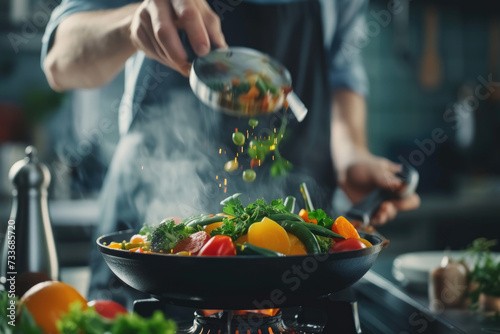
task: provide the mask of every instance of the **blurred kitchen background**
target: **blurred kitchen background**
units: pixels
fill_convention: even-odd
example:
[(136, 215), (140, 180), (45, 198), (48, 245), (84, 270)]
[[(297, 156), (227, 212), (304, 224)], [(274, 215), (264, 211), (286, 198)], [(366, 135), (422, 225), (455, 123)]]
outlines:
[[(372, 0), (366, 16), (366, 38), (355, 45), (347, 46), (346, 52), (362, 52), (370, 82), (368, 132), (370, 146), (373, 152), (403, 163), (407, 161), (419, 170), (421, 178), (419, 193), (423, 197), (420, 210), (400, 214), (396, 220), (379, 229), (392, 242), (381, 254), (387, 261), (377, 261), (378, 266), (391, 265), (391, 256), (405, 252), (423, 250), (462, 249), (476, 237), (498, 238), (500, 222), (500, 84), (494, 84), (500, 80), (500, 17), (496, 1), (476, 0), (396, 1), (393, 15), (389, 1)], [(0, 0), (0, 236), (2, 240), (11, 207), (11, 191), (8, 175), (9, 167), (24, 156), (24, 148), (30, 143), (38, 148), (40, 158), (52, 171), (49, 206), (61, 267), (76, 268), (87, 265), (88, 248), (95, 246), (91, 236), (92, 227), (98, 223), (97, 201), (99, 190), (118, 139), (117, 116), (118, 105), (122, 90), (122, 76), (103, 89), (60, 94), (50, 90), (40, 66), (41, 39), (50, 11), (58, 4), (57, 0)], [(100, 101), (98, 111), (91, 101)]]

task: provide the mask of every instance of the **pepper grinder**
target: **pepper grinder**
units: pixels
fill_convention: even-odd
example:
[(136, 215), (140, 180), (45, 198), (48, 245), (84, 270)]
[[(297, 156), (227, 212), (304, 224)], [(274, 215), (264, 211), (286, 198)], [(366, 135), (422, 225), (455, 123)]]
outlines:
[(11, 217), (8, 223), (2, 253), (0, 271), (0, 281), (4, 286), (5, 290), (20, 296), (33, 285), (42, 281), (58, 279), (58, 262), (48, 210), (47, 192), (51, 179), (50, 173), (46, 165), (38, 161), (37, 152), (34, 147), (28, 146), (25, 151), (26, 157), (13, 165), (9, 173), (9, 178), (14, 187)]

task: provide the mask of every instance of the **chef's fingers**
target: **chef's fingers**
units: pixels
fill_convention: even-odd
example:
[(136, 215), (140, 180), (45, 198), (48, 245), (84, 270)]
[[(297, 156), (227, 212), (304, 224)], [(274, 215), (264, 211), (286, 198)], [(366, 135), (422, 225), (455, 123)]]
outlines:
[(133, 20), (130, 29), (130, 37), (133, 44), (138, 50), (141, 50), (145, 53), (146, 57), (154, 59), (161, 62), (165, 62), (162, 58), (162, 52), (158, 52), (155, 46), (154, 36), (152, 39), (146, 24), (144, 23), (148, 21), (141, 21), (147, 15), (147, 11), (139, 11), (139, 17)]
[(383, 224), (388, 221), (394, 219), (396, 216), (398, 211), (404, 211), (416, 209), (420, 206), (420, 199), (419, 195), (415, 193), (407, 197), (400, 199), (394, 199), (389, 201), (383, 202), (380, 208), (376, 214), (371, 218), (370, 223), (375, 226)]
[(168, 58), (173, 63), (173, 68), (179, 71), (184, 75), (189, 75), (190, 64), (187, 61), (187, 54), (181, 42), (177, 28), (174, 24), (175, 17), (169, 2), (158, 0), (156, 1), (151, 1), (150, 6), (148, 6), (149, 13), (151, 17), (151, 24), (157, 42)]
[(137, 43), (140, 47), (140, 49), (144, 51), (147, 57), (164, 62), (166, 61), (166, 56), (164, 52), (158, 44), (155, 39), (151, 23), (151, 18), (148, 11), (145, 9), (141, 9), (138, 14), (140, 19), (134, 22), (131, 28), (131, 33), (133, 36), (134, 43)]
[(392, 202), (395, 206), (398, 211), (404, 211), (411, 210), (415, 209), (419, 207), (421, 202), (420, 196), (418, 194), (414, 193), (414, 194), (408, 196), (404, 198), (391, 200), (393, 201)]
[(210, 41), (202, 16), (199, 0), (171, 0), (172, 8), (177, 20), (176, 21), (178, 26), (186, 31), (191, 45), (198, 56), (206, 55), (210, 50)]
[(395, 218), (397, 214), (397, 210), (394, 204), (390, 201), (387, 201), (382, 203), (379, 209), (376, 214), (372, 217), (371, 222), (372, 225), (380, 225), (386, 223), (386, 222)]
[(403, 185), (402, 180), (395, 175), (394, 172), (390, 171), (387, 167), (383, 166), (375, 171), (373, 176), (374, 178), (375, 185), (380, 188), (394, 192), (400, 189)]
[(387, 169), (394, 173), (397, 173), (401, 171), (403, 166), (401, 164), (395, 163), (391, 161), (386, 159), (386, 165)]
[(228, 46), (225, 39), (223, 32), (222, 33), (221, 21), (219, 17), (210, 7), (207, 2), (201, 2), (204, 4), (205, 10), (202, 11), (202, 17), (208, 34), (210, 39), (214, 45), (220, 48), (227, 48)]

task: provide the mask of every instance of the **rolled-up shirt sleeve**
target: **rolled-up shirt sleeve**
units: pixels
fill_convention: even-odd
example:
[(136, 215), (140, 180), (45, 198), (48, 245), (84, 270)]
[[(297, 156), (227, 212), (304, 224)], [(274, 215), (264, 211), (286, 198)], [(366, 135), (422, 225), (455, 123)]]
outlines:
[(60, 23), (69, 16), (77, 13), (84, 12), (102, 10), (121, 7), (133, 1), (107, 0), (63, 0), (53, 11), (52, 13), (44, 34), (42, 38), (41, 60), (42, 70), (43, 68), (43, 62), (53, 43), (56, 30)]
[(356, 92), (364, 96), (368, 94), (369, 85), (362, 61), (361, 53), (363, 49), (369, 41), (369, 37), (365, 33), (365, 14), (367, 6), (367, 1), (363, 0), (339, 0), (336, 15), (336, 29), (331, 43), (327, 51), (328, 78), (330, 87), (332, 91), (340, 89), (348, 89)]

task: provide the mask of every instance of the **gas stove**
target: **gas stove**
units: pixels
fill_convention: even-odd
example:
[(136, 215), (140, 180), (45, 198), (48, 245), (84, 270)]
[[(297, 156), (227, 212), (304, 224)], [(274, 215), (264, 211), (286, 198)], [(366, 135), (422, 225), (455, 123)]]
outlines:
[(155, 311), (159, 309), (165, 310), (165, 315), (175, 319), (179, 325), (178, 334), (308, 334), (331, 333), (361, 333), (362, 331), (359, 319), (357, 302), (348, 300), (336, 294), (325, 298), (311, 300), (298, 307), (290, 307), (279, 309), (253, 310), (197, 310), (176, 306), (169, 305), (164, 301), (155, 298), (138, 300), (134, 304), (134, 311), (144, 316), (149, 316)]
[(149, 317), (157, 310), (163, 310), (166, 317), (174, 319), (178, 325), (178, 334), (351, 334), (355, 333), (372, 334), (408, 334), (412, 333), (427, 334), (438, 334), (467, 333), (437, 315), (433, 314), (406, 295), (385, 279), (370, 271), (360, 281), (350, 288), (325, 297), (305, 300), (301, 306), (283, 308), (279, 309), (242, 311), (216, 310), (204, 310), (171, 305), (168, 301), (155, 298), (137, 300), (134, 304), (134, 311), (143, 316)]

